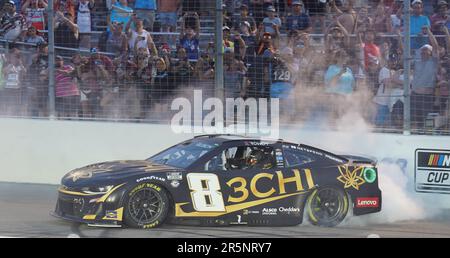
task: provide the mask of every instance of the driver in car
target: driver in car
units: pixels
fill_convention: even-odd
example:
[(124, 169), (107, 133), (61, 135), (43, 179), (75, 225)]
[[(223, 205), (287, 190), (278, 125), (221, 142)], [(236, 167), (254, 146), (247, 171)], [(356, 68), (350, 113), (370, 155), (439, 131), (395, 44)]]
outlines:
[(257, 150), (252, 150), (247, 157), (245, 161), (246, 161), (246, 165), (245, 169), (257, 168), (262, 169), (269, 169), (273, 167), (273, 160), (270, 153), (267, 153), (259, 149), (255, 149)]

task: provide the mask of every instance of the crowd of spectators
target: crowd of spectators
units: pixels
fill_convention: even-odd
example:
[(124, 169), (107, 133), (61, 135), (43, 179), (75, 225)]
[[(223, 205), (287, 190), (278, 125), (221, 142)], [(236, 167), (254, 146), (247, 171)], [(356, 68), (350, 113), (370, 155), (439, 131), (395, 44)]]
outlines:
[[(334, 101), (328, 103), (348, 103), (356, 91), (367, 91), (373, 111), (369, 118), (378, 127), (398, 127), (402, 126), (404, 72), (403, 68), (404, 10), (402, 0), (223, 0), (223, 29), (224, 77), (225, 97), (277, 97), (283, 101), (282, 110), (295, 111), (296, 100), (304, 88), (315, 88)], [(187, 86), (203, 86), (213, 90), (215, 70), (215, 45), (211, 37), (205, 36), (206, 21), (214, 21), (215, 1), (197, 0), (54, 0), (54, 31), (56, 51), (55, 84), (56, 105), (58, 116), (92, 118), (117, 114), (126, 118), (149, 119), (155, 111), (167, 108), (170, 99)], [(48, 92), (47, 0), (8, 0), (3, 2), (0, 24), (0, 38), (8, 41), (6, 53), (0, 56), (0, 112), (8, 112), (9, 108), (23, 115), (46, 116), (47, 112)], [(428, 115), (435, 113), (448, 118), (450, 29), (449, 4), (446, 0), (430, 1), (412, 0), (411, 5), (411, 45), (413, 60), (411, 83), (412, 120), (417, 127), (423, 127)], [(28, 43), (27, 47), (18, 42)]]

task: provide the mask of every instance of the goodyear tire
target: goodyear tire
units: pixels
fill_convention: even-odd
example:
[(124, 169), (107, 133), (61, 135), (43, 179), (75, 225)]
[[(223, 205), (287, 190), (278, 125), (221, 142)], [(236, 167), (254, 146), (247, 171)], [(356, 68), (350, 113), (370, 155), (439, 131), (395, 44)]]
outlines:
[(135, 228), (143, 228), (145, 229), (157, 227), (163, 224), (168, 214), (169, 208), (169, 198), (165, 189), (160, 186), (149, 182), (136, 185), (132, 189), (126, 193), (126, 198), (124, 204), (125, 208), (124, 215), (124, 221), (127, 226)]
[(332, 227), (336, 226), (343, 221), (347, 214), (349, 209), (349, 202), (348, 198), (346, 194), (343, 190), (333, 187), (325, 187), (314, 190), (310, 195), (307, 200), (306, 207), (307, 212), (309, 221), (314, 225), (328, 227)]

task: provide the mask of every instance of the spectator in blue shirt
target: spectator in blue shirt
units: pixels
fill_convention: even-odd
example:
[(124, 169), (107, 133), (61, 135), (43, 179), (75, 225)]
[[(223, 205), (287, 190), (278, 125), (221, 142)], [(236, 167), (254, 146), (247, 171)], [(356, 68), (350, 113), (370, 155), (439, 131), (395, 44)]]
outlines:
[(144, 26), (147, 31), (153, 31), (153, 27), (155, 19), (155, 14), (157, 9), (157, 5), (156, 0), (135, 0), (135, 2), (134, 9), (136, 13), (138, 18), (144, 21)]
[(423, 4), (421, 0), (414, 0), (412, 3), (413, 12), (410, 18), (411, 24), (410, 22), (411, 37), (412, 35), (411, 45), (411, 49), (416, 50), (420, 48), (422, 46), (428, 42), (424, 42), (424, 37), (426, 40), (426, 33), (423, 32), (425, 32), (424, 27), (428, 27), (428, 29), (431, 25), (430, 21), (428, 17), (423, 15)]
[(287, 17), (287, 27), (288, 31), (297, 31), (298, 33), (305, 32), (310, 32), (311, 28), (311, 25), (310, 18), (307, 14), (303, 13), (302, 9), (304, 6), (303, 2), (299, 1), (295, 1), (292, 3), (293, 9), (293, 14)]
[[(180, 36), (180, 43), (181, 47), (185, 49), (188, 57), (189, 61), (194, 61), (194, 62), (198, 61), (199, 57), (199, 44), (200, 24), (199, 15), (196, 13), (191, 14), (186, 12), (182, 19), (181, 31)], [(186, 26), (185, 21), (189, 16), (187, 15), (192, 15), (195, 20), (195, 28), (189, 27), (191, 26)]]
[[(110, 23), (114, 23), (114, 22), (126, 24), (130, 21), (133, 13), (133, 9), (128, 6), (128, 4), (127, 0), (121, 0), (118, 2), (114, 2), (111, 8), (110, 19)], [(109, 32), (109, 27), (108, 30)]]

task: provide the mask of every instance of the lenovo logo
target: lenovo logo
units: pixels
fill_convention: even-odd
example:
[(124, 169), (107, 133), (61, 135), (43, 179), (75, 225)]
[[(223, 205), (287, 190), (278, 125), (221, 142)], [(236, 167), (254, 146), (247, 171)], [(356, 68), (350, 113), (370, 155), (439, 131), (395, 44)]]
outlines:
[(356, 207), (359, 208), (375, 208), (379, 207), (379, 198), (357, 198)]

